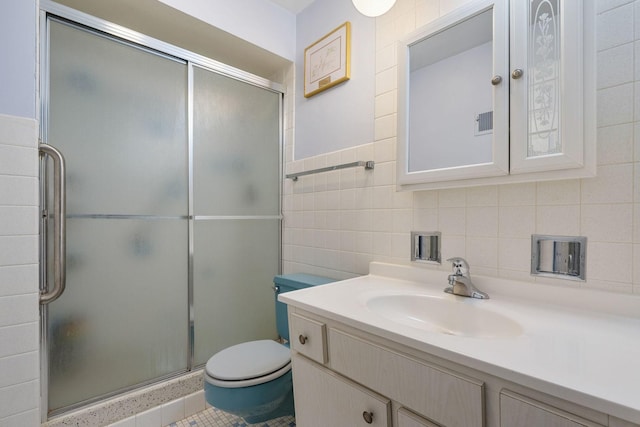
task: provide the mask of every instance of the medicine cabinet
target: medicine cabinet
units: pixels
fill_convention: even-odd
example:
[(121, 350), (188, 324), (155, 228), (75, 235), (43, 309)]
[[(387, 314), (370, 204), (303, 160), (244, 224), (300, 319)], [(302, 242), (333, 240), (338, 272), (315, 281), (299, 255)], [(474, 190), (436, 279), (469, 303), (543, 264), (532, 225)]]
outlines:
[(398, 43), (398, 186), (401, 190), (442, 188), (585, 177), (595, 175), (595, 13), (593, 0), (475, 0), (428, 24)]

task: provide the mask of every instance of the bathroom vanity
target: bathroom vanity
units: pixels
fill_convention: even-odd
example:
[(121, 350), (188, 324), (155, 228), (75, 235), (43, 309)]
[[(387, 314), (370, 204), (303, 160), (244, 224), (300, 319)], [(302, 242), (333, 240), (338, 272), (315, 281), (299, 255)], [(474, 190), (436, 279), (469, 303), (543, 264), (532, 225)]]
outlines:
[(407, 427), (430, 426), (464, 427), (595, 426), (625, 427), (640, 426), (640, 297), (476, 276), (473, 282), (491, 296), (487, 301), (444, 294), (448, 276), (445, 272), (410, 266), (371, 263), (370, 275), (279, 296), (280, 300), (288, 303), (297, 425), (304, 427), (351, 426), (366, 425)]

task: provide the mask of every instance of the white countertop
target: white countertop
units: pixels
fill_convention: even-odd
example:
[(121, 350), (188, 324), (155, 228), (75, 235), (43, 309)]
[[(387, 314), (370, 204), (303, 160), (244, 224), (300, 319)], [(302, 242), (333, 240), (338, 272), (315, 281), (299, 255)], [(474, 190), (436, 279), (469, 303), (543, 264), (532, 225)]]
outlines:
[[(566, 286), (553, 286), (472, 275), (474, 285), (491, 296), (489, 300), (478, 300), (444, 294), (448, 273), (411, 266), (372, 263), (369, 275), (279, 295), (279, 299), (285, 303), (431, 354), (635, 423), (640, 423), (640, 296), (597, 291)], [(412, 327), (388, 320), (366, 306), (368, 298), (388, 294), (406, 294), (465, 299), (465, 304), (471, 304), (505, 315), (519, 323), (523, 331), (520, 336), (504, 338), (482, 338), (448, 335)]]

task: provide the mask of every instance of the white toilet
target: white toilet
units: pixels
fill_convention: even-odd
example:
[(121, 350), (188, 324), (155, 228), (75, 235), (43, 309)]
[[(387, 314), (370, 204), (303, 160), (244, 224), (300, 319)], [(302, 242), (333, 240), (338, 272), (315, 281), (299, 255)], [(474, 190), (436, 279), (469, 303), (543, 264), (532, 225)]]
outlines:
[[(248, 423), (257, 423), (283, 416), (294, 414), (290, 351), (287, 343), (284, 345), (272, 340), (259, 340), (242, 343), (222, 350), (211, 357), (207, 362), (204, 375), (205, 379), (205, 397), (208, 403), (217, 408), (241, 417)], [(333, 282), (333, 279), (301, 273), (297, 274), (279, 275), (274, 278), (275, 290), (276, 323), (278, 335), (289, 342), (287, 310), (286, 304), (277, 301), (277, 294)]]

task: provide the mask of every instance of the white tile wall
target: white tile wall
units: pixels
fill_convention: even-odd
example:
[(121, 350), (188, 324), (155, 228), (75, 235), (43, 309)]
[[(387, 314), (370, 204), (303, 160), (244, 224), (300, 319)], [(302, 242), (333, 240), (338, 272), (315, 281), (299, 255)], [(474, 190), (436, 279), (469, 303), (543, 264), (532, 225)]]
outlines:
[(603, 127), (598, 130), (598, 136), (597, 157), (600, 165), (605, 165), (623, 163), (627, 162), (633, 158), (634, 147), (633, 142), (634, 128), (630, 122), (625, 124)]
[(33, 409), (23, 412), (4, 418), (0, 419), (0, 427), (28, 426), (38, 426), (40, 423), (40, 416), (39, 409)]
[(38, 208), (37, 177), (38, 173), (37, 136), (37, 121), (29, 119), (0, 115), (0, 427), (21, 425), (30, 426), (39, 424), (39, 323), (38, 284)]
[(136, 421), (135, 417), (129, 417), (129, 418), (119, 421), (110, 425), (110, 427), (136, 427)]
[(136, 415), (132, 417), (135, 421), (135, 427), (158, 427), (162, 426), (162, 407), (156, 407), (143, 412)]
[[(475, 272), (534, 281), (530, 273), (530, 234), (584, 235), (588, 238), (588, 280), (585, 284), (551, 279), (536, 279), (574, 286), (591, 286), (618, 292), (640, 292), (640, 0), (597, 0), (598, 176), (592, 179), (560, 181), (408, 193), (395, 193), (395, 166), (397, 91), (395, 42), (405, 34), (461, 4), (467, 0), (398, 0), (395, 7), (376, 22), (376, 46), (375, 139), (371, 144), (302, 161), (287, 158), (286, 170), (301, 170), (314, 163), (325, 165), (336, 164), (342, 159), (376, 160), (375, 170), (357, 172), (371, 178), (355, 183), (355, 189), (372, 198), (354, 198), (354, 186), (346, 172), (303, 177), (296, 184), (288, 180), (284, 183), (285, 213), (284, 272), (307, 272), (343, 278), (367, 273), (367, 260), (409, 263), (409, 230), (439, 231), (443, 233), (443, 258), (461, 254), (469, 260)], [(291, 198), (312, 192), (315, 204), (291, 203)], [(316, 219), (308, 228), (301, 219), (308, 215)], [(357, 151), (371, 153), (370, 159), (358, 155)], [(293, 147), (293, 139), (285, 140), (286, 147)], [(327, 191), (326, 182), (331, 182), (333, 191)], [(286, 135), (294, 135), (293, 129), (288, 129)]]
[(205, 398), (204, 391), (199, 391), (184, 397), (185, 418), (205, 410), (206, 404)]
[(630, 3), (621, 6), (617, 6), (609, 9), (600, 11), (598, 16), (597, 27), (598, 38), (597, 43), (597, 47), (599, 51), (616, 47), (634, 40), (634, 5)]
[(186, 396), (166, 403), (111, 424), (108, 427), (161, 427), (166, 426), (189, 417), (205, 410), (207, 405), (205, 401), (204, 389)]
[(185, 410), (184, 399), (176, 399), (175, 401), (169, 402), (161, 406), (162, 416), (162, 421), (163, 425), (167, 425), (174, 422), (181, 420), (185, 417)]

